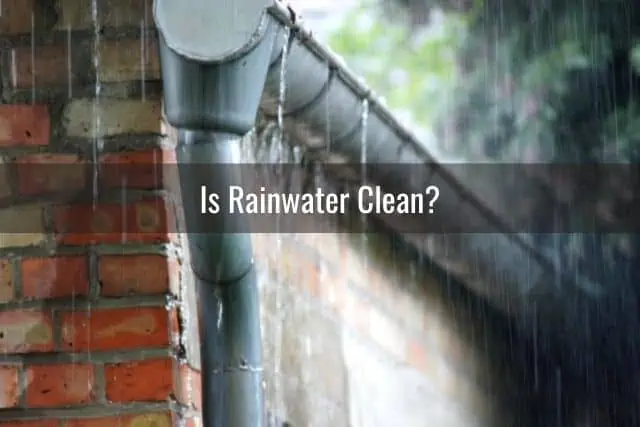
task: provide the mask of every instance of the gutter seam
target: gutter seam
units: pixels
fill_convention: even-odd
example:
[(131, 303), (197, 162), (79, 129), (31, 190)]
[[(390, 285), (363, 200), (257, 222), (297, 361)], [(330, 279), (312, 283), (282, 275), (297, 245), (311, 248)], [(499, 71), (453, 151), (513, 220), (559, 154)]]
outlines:
[(252, 261), (245, 271), (239, 275), (235, 276), (232, 278), (228, 278), (224, 280), (213, 281), (205, 277), (198, 272), (196, 268), (192, 263), (191, 270), (195, 278), (205, 283), (212, 284), (210, 285), (221, 287), (231, 286), (239, 282), (244, 279), (250, 274), (251, 274), (255, 267), (255, 263)]
[[(282, 117), (294, 119), (301, 114), (307, 111), (320, 101), (328, 92), (336, 74), (337, 69), (333, 66), (329, 66), (329, 74), (327, 79), (319, 91), (311, 100), (296, 108), (283, 114)], [(264, 113), (265, 117), (272, 120), (277, 118), (277, 114)], [(281, 59), (282, 53), (277, 57), (276, 61), (282, 62)], [(293, 38), (291, 36), (289, 43), (290, 48)]]

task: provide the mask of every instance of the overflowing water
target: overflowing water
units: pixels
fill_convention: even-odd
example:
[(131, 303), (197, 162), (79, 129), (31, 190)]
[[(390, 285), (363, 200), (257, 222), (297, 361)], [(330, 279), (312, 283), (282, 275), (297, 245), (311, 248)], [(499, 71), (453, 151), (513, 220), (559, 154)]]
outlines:
[(92, 183), (94, 208), (97, 203), (99, 190), (99, 161), (100, 155), (104, 147), (104, 140), (101, 134), (102, 128), (100, 105), (102, 89), (100, 48), (101, 44), (101, 32), (99, 16), (98, 0), (92, 0), (91, 14), (93, 26), (94, 37), (93, 56), (93, 63), (95, 74), (94, 97), (92, 106), (93, 110), (93, 141), (92, 146), (93, 178)]
[[(275, 289), (275, 309), (274, 336), (272, 337), (274, 346), (274, 368), (273, 372), (274, 378), (274, 407), (286, 414), (286, 404), (282, 384), (284, 376), (282, 372), (282, 354), (283, 328), (285, 320), (285, 312), (286, 308), (283, 303), (283, 297), (281, 288), (283, 279), (278, 268), (275, 277), (276, 288)], [(277, 112), (277, 131), (274, 133), (276, 140), (271, 143), (275, 151), (275, 155), (271, 157), (271, 161), (282, 165), (283, 155), (285, 150), (284, 133), (284, 112), (286, 92), (287, 64), (291, 34), (291, 30), (287, 26), (285, 33), (281, 56)], [(282, 237), (280, 234), (280, 218), (278, 217), (276, 224), (276, 253), (282, 254)], [(282, 180), (282, 169), (277, 176)]]
[[(368, 181), (368, 143), (367, 139), (368, 129), (369, 107), (369, 100), (365, 98), (362, 102), (362, 108), (360, 121), (361, 121), (360, 155), (361, 181), (362, 185), (366, 185)], [(368, 234), (366, 230), (367, 224), (367, 214), (360, 214), (360, 220), (362, 229), (361, 240), (361, 244), (362, 254), (366, 254), (368, 243)], [(364, 255), (363, 261), (365, 272), (368, 270), (368, 257)]]

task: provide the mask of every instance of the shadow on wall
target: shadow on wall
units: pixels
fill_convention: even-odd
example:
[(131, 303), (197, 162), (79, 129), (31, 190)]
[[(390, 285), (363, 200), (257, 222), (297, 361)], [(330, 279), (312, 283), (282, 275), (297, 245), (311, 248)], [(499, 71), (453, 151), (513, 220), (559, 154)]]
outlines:
[[(441, 426), (524, 427), (556, 426), (571, 427), (631, 427), (639, 425), (637, 417), (639, 325), (635, 294), (623, 291), (598, 303), (567, 301), (562, 320), (544, 323), (518, 317), (509, 319), (472, 294), (461, 284), (390, 234), (380, 230), (363, 249), (359, 235), (324, 236), (321, 244), (310, 246), (305, 236), (293, 238), (282, 236), (281, 248), (277, 249), (276, 235), (257, 237), (256, 253), (262, 274), (261, 285), (264, 359), (268, 406), (294, 426), (330, 426), (373, 427), (389, 425), (421, 426), (436, 419)], [(406, 298), (424, 302), (424, 310), (444, 321), (437, 340), (431, 343), (429, 357), (440, 361), (477, 390), (468, 395), (443, 397), (445, 390), (433, 385), (429, 373), (419, 372), (402, 361), (402, 355), (392, 354), (395, 344), (411, 335), (407, 328), (397, 329), (399, 337), (387, 332), (385, 337), (372, 336), (386, 328), (369, 311), (363, 319), (362, 308), (377, 298), (382, 305), (387, 304), (387, 313), (401, 324), (414, 314), (394, 298), (381, 298), (372, 289), (378, 285), (359, 275), (357, 265), (348, 264), (349, 278), (340, 277), (345, 271), (333, 271), (326, 257), (341, 258), (345, 249), (330, 245), (331, 238), (347, 246), (346, 252), (365, 253), (369, 267), (385, 273), (384, 284)], [(421, 330), (415, 336), (428, 338), (435, 331)], [(377, 344), (386, 340), (386, 354)], [(358, 288), (350, 294), (343, 293), (348, 288)], [(445, 339), (461, 343), (458, 348)], [(361, 280), (356, 284), (345, 282)]]
[[(564, 323), (544, 334), (539, 334), (538, 340), (547, 340), (552, 343), (543, 365), (539, 367), (543, 380), (534, 395), (538, 410), (531, 416), (540, 424), (575, 427), (601, 426), (605, 427), (630, 426), (640, 426), (640, 403), (638, 399), (640, 380), (640, 327), (637, 296), (632, 289), (622, 289), (599, 300), (579, 304), (568, 300), (566, 304)], [(616, 286), (610, 283), (612, 289)]]
[[(637, 294), (631, 289), (621, 289), (610, 283), (618, 292), (598, 301), (567, 300), (563, 312), (557, 321), (551, 321), (542, 326), (536, 319), (508, 318), (471, 293), (460, 283), (393, 236), (388, 236), (396, 242), (394, 251), (398, 256), (394, 263), (399, 271), (408, 271), (407, 266), (411, 264), (420, 266), (436, 277), (441, 289), (428, 291), (430, 295), (437, 293), (444, 298), (445, 317), (455, 326), (455, 335), (469, 345), (467, 357), (474, 357), (485, 372), (475, 377), (475, 381), (486, 393), (487, 404), (495, 408), (491, 426), (526, 427), (554, 426), (571, 427), (629, 427), (640, 426), (640, 319)], [(385, 265), (390, 261), (371, 253), (371, 262)]]

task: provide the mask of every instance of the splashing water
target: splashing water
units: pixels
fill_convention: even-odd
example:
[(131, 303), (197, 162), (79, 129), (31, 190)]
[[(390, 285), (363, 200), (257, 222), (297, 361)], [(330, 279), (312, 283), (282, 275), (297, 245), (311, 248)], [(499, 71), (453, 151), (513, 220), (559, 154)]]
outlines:
[(279, 87), (277, 111), (277, 122), (279, 131), (284, 129), (284, 106), (286, 94), (286, 72), (289, 46), (291, 34), (291, 30), (287, 26), (284, 38), (284, 42), (282, 50), (281, 61), (279, 76)]
[(331, 91), (329, 90), (326, 95), (325, 106), (324, 104), (325, 124), (325, 138), (326, 150), (328, 154), (331, 150), (331, 125), (330, 102), (330, 97)]
[[(181, 269), (180, 276), (180, 281), (178, 287), (177, 309), (182, 324), (179, 332), (178, 343), (180, 347), (185, 353), (178, 356), (188, 358), (187, 350), (188, 351), (189, 332), (191, 329), (191, 314), (187, 303), (190, 290), (189, 285), (193, 282), (186, 276), (190, 274), (186, 269)], [(185, 392), (187, 401), (193, 403), (193, 383), (196, 379), (194, 378), (190, 369), (187, 369), (186, 388)], [(178, 260), (181, 264), (186, 262), (184, 253), (178, 252)], [(180, 417), (179, 422), (179, 427), (184, 427), (187, 425), (185, 417)], [(187, 247), (186, 235), (182, 235), (182, 246)], [(181, 363), (187, 363), (187, 360), (177, 360)]]

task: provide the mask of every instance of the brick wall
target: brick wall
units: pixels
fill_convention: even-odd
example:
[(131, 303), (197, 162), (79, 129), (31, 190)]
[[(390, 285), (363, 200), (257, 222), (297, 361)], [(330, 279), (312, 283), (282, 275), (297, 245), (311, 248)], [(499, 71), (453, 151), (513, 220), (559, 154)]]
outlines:
[(505, 320), (434, 266), (382, 231), (364, 240), (360, 235), (342, 234), (301, 235), (289, 236), (259, 235), (255, 236), (257, 259), (262, 268), (263, 330), (269, 406), (296, 426), (389, 426), (524, 426), (527, 415), (523, 409), (528, 398), (523, 381), (515, 382), (521, 372), (513, 368), (519, 366), (525, 348), (514, 333), (510, 340)]
[[(0, 154), (4, 164), (0, 176), (0, 194), (2, 198), (0, 246), (0, 369), (3, 385), (0, 400), (0, 426), (62, 426), (69, 427), (198, 425), (199, 381), (196, 358), (187, 353), (181, 274), (180, 241), (170, 232), (172, 207), (157, 190), (163, 185), (145, 165), (172, 160), (161, 127), (159, 71), (149, 1), (97, 1), (97, 15), (93, 15), (91, 1), (62, 0), (56, 1), (4, 0), (0, 16), (2, 104), (0, 108)], [(102, 165), (97, 186), (100, 199), (95, 205), (88, 199), (71, 200), (57, 196), (61, 192), (93, 188), (95, 164)], [(127, 191), (120, 191), (124, 178)]]
[[(161, 127), (159, 70), (149, 0), (99, 0), (95, 11), (87, 0), (2, 0), (0, 18), (2, 103), (0, 107), (0, 155), (5, 165), (0, 176), (0, 357), (0, 426), (129, 427), (199, 426), (198, 330), (191, 314), (195, 302), (183, 236), (172, 234), (173, 206), (160, 190), (167, 183), (158, 179), (153, 164), (172, 161), (170, 140)], [(492, 345), (494, 330), (488, 309), (426, 263), (392, 246), (391, 237), (373, 236), (365, 242), (357, 237), (327, 234), (291, 236), (255, 235), (256, 253), (261, 273), (263, 340), (268, 407), (274, 414), (296, 426), (494, 426), (507, 419), (504, 410), (510, 375), (499, 361), (512, 356), (511, 350)], [(100, 201), (53, 203), (60, 191), (94, 189), (95, 163), (103, 166), (97, 185)]]

